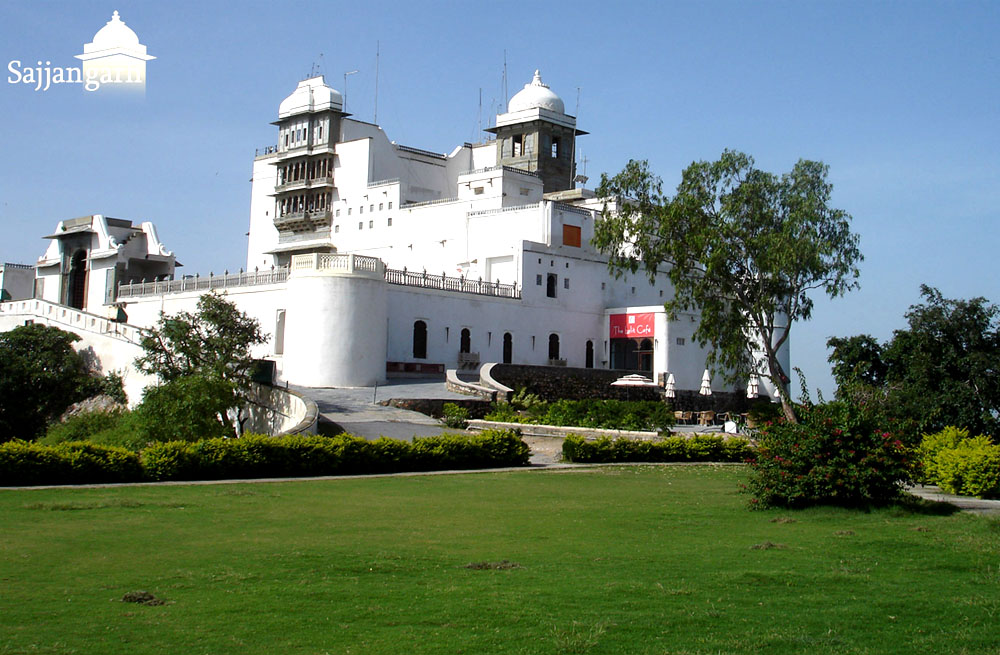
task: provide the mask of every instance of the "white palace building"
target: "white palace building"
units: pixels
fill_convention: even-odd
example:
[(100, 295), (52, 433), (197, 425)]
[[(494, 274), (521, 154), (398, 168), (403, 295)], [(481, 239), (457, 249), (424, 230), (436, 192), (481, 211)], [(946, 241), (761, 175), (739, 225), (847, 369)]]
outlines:
[[(192, 311), (200, 294), (214, 289), (259, 321), (270, 337), (255, 355), (275, 362), (276, 380), (302, 386), (366, 386), (396, 376), (443, 374), (446, 369), (473, 370), (487, 362), (631, 370), (662, 381), (672, 374), (678, 390), (700, 389), (708, 355), (691, 339), (699, 317), (687, 313), (668, 321), (663, 306), (672, 289), (665, 275), (650, 284), (645, 274), (613, 278), (603, 255), (590, 244), (602, 207), (593, 192), (574, 187), (576, 139), (586, 134), (536, 72), (487, 131), (496, 137), (479, 144), (463, 144), (444, 155), (391, 142), (378, 125), (354, 119), (344, 111), (342, 95), (318, 76), (302, 81), (278, 107), (276, 144), (258, 152), (254, 158), (246, 272), (216, 276), (174, 276), (175, 257), (160, 241), (154, 226), (96, 215), (59, 222), (35, 268), (33, 288), (9, 289), (4, 297), (20, 299), (0, 305), (0, 330), (33, 319), (78, 331), (107, 369), (125, 369), (137, 353), (137, 331), (155, 324), (162, 312)], [(127, 378), (133, 402), (144, 381), (133, 369)]]

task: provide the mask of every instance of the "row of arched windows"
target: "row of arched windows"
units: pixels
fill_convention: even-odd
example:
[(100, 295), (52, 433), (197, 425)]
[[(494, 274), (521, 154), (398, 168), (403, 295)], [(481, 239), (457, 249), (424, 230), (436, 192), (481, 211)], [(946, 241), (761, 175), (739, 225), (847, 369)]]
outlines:
[[(418, 320), (413, 323), (412, 344), (413, 359), (427, 359), (427, 323), (422, 320)], [(513, 357), (513, 335), (509, 332), (504, 332), (502, 340), (502, 363), (512, 363)], [(553, 333), (548, 336), (548, 360), (560, 360), (560, 339), (558, 334)], [(467, 328), (462, 328), (460, 335), (459, 353), (471, 353), (471, 331)], [(592, 340), (587, 340), (586, 345), (585, 364), (587, 368), (594, 368), (594, 344)]]

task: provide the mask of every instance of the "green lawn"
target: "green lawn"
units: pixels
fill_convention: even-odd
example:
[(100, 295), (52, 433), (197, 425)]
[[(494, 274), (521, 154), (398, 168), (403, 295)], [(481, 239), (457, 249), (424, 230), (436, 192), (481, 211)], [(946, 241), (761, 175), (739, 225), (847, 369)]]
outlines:
[[(0, 653), (184, 654), (473, 653), (1000, 653), (1000, 521), (964, 514), (945, 516), (888, 510), (865, 513), (826, 508), (796, 512), (751, 512), (736, 491), (743, 467), (639, 466), (575, 470), (226, 485), (0, 491)], [(124, 593), (146, 589), (167, 603), (152, 607), (121, 602)], [(514, 568), (467, 568), (470, 563), (497, 563), (507, 560)]]

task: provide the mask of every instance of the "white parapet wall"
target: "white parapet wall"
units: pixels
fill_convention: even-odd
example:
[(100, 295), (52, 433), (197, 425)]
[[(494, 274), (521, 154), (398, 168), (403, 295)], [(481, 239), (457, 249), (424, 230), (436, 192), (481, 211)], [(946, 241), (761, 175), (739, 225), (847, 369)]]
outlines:
[(255, 384), (250, 402), (246, 408), (250, 416), (243, 426), (244, 432), (276, 436), (288, 434), (316, 434), (319, 412), (315, 402), (292, 390)]

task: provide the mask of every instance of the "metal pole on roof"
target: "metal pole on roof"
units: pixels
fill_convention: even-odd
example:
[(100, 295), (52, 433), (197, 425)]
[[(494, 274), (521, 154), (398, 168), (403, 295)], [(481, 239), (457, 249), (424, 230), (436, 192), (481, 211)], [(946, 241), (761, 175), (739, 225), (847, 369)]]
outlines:
[(357, 74), (360, 70), (352, 70), (354, 71), (344, 72), (344, 90), (343, 99), (344, 97), (343, 108), (345, 114), (347, 110), (347, 79), (349, 75)]

